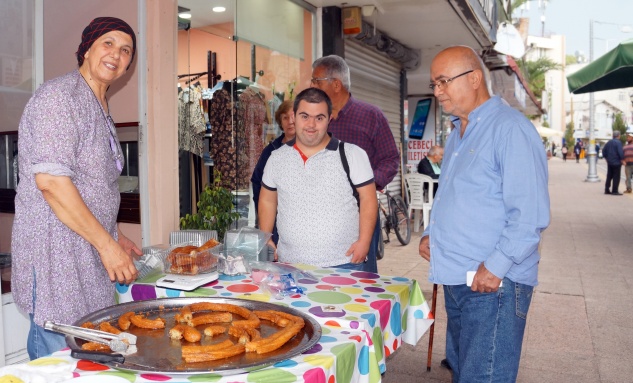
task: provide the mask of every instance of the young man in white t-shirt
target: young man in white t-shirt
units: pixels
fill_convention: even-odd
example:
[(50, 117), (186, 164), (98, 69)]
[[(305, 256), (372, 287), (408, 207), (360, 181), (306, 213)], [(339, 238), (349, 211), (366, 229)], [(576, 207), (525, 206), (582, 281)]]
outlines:
[[(273, 152), (265, 167), (259, 201), (259, 214), (260, 230), (271, 231), (276, 217), (279, 236), (275, 257), (284, 262), (313, 264), (322, 267), (337, 267), (361, 270), (368, 252), (375, 224), (377, 207), (376, 192), (371, 166), (366, 152), (354, 144), (344, 143), (344, 150), (349, 168), (349, 177), (344, 167), (339, 147), (342, 143), (327, 133), (333, 105), (326, 93), (316, 88), (309, 88), (298, 94), (294, 103), (296, 138)], [(353, 193), (354, 188), (358, 193), (358, 203)]]

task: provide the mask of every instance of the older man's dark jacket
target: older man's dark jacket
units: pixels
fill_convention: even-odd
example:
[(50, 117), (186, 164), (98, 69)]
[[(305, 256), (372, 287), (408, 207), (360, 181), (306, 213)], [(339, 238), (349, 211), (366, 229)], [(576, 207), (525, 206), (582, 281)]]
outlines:
[[(423, 158), (418, 164), (418, 173), (424, 174), (429, 176), (434, 179), (438, 179), (440, 175), (435, 173), (428, 157)], [(434, 183), (433, 188), (433, 195), (434, 197), (437, 190), (439, 184), (435, 183)], [(424, 187), (424, 190), (427, 190), (427, 185), (425, 183)]]
[(603, 157), (606, 161), (608, 165), (614, 166), (621, 165), (621, 161), (623, 160), (624, 156), (623, 150), (623, 146), (620, 140), (614, 138), (607, 142), (603, 148), (602, 153)]
[(428, 157), (426, 157), (420, 161), (417, 168), (418, 172), (419, 173), (427, 175), (433, 178), (433, 179), (437, 179), (439, 178), (439, 174), (435, 174), (434, 170)]

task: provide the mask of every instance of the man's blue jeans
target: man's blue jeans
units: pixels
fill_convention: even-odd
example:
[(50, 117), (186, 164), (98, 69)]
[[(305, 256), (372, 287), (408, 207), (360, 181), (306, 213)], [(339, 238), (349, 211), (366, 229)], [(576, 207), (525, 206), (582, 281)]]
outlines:
[(331, 266), (331, 268), (335, 268), (348, 270), (363, 271), (364, 263), (358, 263), (358, 264), (349, 262), (351, 263), (348, 263), (335, 266)]
[(444, 286), (445, 304), (448, 319), (446, 341), (446, 354), (447, 360), (453, 371), (453, 383), (464, 382), (472, 383), (479, 382), (490, 382), (506, 383), (516, 381), (519, 365), (527, 313), (529, 308), (534, 287), (513, 282), (506, 277), (496, 293), (480, 293), (471, 291), (470, 287), (463, 285)]
[(377, 256), (378, 248), (380, 237), (380, 232), (381, 228), (380, 223), (380, 218), (378, 215), (377, 219), (367, 256), (367, 261), (363, 263), (363, 267), (362, 270), (367, 272), (378, 273), (377, 264)]

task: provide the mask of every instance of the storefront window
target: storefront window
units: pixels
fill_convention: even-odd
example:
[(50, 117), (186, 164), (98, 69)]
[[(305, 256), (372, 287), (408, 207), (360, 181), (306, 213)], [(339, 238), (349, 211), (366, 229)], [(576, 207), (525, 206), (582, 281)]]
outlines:
[(274, 120), (275, 111), (284, 100), (290, 100), (301, 90), (309, 86), (313, 56), (313, 13), (292, 0), (244, 0), (228, 2), (224, 14), (212, 14), (213, 0), (180, 0), (178, 9), (188, 11), (192, 17), (187, 21), (179, 19), (181, 27), (178, 38), (179, 146), (181, 216), (194, 211), (196, 204), (196, 193), (212, 180), (214, 170), (220, 173), (223, 185), (235, 194), (236, 209), (241, 215), (240, 225), (255, 226), (255, 216), (250, 179), (263, 148), (282, 133)]

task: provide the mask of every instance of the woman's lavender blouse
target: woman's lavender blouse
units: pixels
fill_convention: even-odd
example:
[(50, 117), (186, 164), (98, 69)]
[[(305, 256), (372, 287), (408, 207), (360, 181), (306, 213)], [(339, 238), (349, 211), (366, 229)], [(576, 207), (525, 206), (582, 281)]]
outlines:
[[(85, 315), (114, 303), (114, 286), (102, 264), (98, 253), (91, 245), (60, 221), (52, 211), (35, 184), (35, 175), (39, 173), (70, 177), (90, 211), (113, 237), (117, 238), (116, 221), (120, 200), (117, 178), (120, 174), (110, 144), (110, 130), (101, 106), (78, 70), (44, 83), (35, 93), (25, 108), (19, 127), (19, 170), (20, 180), (15, 201), (15, 216), (12, 237), (12, 290), (15, 301), (19, 308), (28, 313), (34, 313), (35, 322), (41, 326), (46, 319), (64, 323), (72, 323)], [(33, 298), (34, 275), (37, 281), (35, 302)]]

